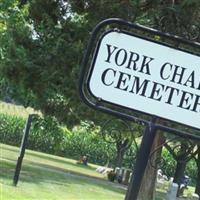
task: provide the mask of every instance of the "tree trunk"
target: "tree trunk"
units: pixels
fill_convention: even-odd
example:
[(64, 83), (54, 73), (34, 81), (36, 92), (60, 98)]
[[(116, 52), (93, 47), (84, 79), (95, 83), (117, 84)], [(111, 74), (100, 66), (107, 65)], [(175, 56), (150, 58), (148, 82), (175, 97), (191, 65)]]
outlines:
[[(158, 158), (160, 158), (162, 150), (163, 138), (161, 134), (159, 133), (157, 133), (153, 144), (151, 152), (154, 152), (151, 156), (150, 160), (148, 162), (147, 168), (146, 168), (138, 196), (138, 200), (153, 200), (155, 195), (155, 189), (157, 173), (158, 163)], [(162, 147), (158, 149), (157, 149), (158, 147)]]
[(197, 174), (197, 178), (195, 190), (195, 193), (199, 195), (200, 197), (200, 147), (198, 144), (198, 151), (197, 166), (198, 169)]
[(184, 177), (184, 174), (186, 166), (186, 161), (177, 161), (176, 169), (175, 172), (173, 182), (178, 184), (180, 186), (182, 178)]
[(129, 139), (125, 139), (124, 141), (118, 141), (116, 144), (117, 153), (116, 160), (116, 167), (117, 167), (121, 168), (122, 166), (123, 158), (125, 153), (131, 145), (130, 146)]
[(175, 173), (173, 182), (178, 184), (178, 186), (177, 197), (178, 197), (183, 194), (183, 189), (182, 191), (180, 187), (181, 185), (182, 179), (183, 179), (186, 166), (187, 162), (185, 160), (183, 161), (177, 161), (177, 164)]
[(181, 145), (181, 149), (180, 152), (182, 152), (181, 155), (178, 156), (176, 160), (177, 162), (176, 168), (174, 176), (173, 182), (178, 184), (178, 188), (177, 197), (181, 195), (183, 192), (180, 187), (183, 179), (184, 178), (184, 174), (186, 167), (188, 154), (187, 150), (188, 146), (182, 143)]
[(121, 149), (122, 148), (118, 149), (117, 150), (116, 164), (116, 168), (117, 167), (121, 168), (122, 166), (123, 159), (125, 152), (125, 148)]

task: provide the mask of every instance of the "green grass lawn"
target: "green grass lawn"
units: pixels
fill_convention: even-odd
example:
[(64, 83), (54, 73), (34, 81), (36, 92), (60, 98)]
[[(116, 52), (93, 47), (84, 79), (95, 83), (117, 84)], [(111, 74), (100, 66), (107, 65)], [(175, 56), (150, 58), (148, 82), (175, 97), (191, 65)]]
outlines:
[(14, 147), (2, 144), (0, 144), (0, 200), (79, 200), (117, 200), (124, 199), (125, 193), (126, 192), (125, 188), (115, 183), (108, 182), (102, 175), (97, 173), (95, 170), (97, 166), (93, 165), (85, 166), (78, 164), (73, 160), (27, 150), (25, 156), (19, 182), (17, 187), (12, 186), (12, 182), (16, 161), (18, 156), (19, 148)]
[[(125, 187), (116, 183), (108, 182), (105, 177), (95, 171), (97, 166), (90, 164), (86, 166), (79, 164), (74, 160), (51, 155), (33, 151), (27, 150), (25, 156), (19, 181), (18, 186), (14, 187), (12, 183), (16, 162), (19, 152), (19, 148), (2, 144), (0, 142), (0, 200), (120, 200), (124, 199), (126, 191)], [(165, 199), (166, 191), (158, 190), (156, 200), (161, 200)], [(184, 192), (190, 196), (194, 192), (194, 188), (191, 187)]]

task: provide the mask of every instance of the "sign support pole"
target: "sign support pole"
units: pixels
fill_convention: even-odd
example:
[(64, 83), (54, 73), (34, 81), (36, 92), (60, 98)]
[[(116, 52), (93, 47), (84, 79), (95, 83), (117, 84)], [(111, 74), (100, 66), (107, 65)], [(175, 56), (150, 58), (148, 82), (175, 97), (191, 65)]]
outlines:
[(33, 115), (29, 114), (26, 124), (24, 131), (24, 132), (21, 144), (20, 151), (16, 166), (15, 171), (15, 173), (13, 179), (13, 185), (16, 186), (17, 186), (18, 181), (21, 169), (23, 159), (25, 152), (26, 144), (28, 139), (29, 131), (31, 126), (32, 118)]
[(136, 164), (133, 171), (129, 185), (128, 190), (126, 194), (125, 200), (137, 200), (137, 199), (142, 181), (144, 174), (148, 161), (151, 150), (153, 144), (157, 129), (155, 125), (156, 119), (156, 117), (153, 117), (151, 121), (146, 127), (144, 131), (144, 134), (142, 140), (140, 149), (137, 157)]

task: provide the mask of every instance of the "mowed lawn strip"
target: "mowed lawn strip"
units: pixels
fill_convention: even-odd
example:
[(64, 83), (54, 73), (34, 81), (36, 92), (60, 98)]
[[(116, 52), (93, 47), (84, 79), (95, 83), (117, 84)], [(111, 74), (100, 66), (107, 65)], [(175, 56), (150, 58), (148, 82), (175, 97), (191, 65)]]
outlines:
[(6, 145), (0, 144), (0, 198), (4, 200), (72, 200), (80, 199), (87, 200), (105, 200), (124, 199), (126, 189), (118, 184), (108, 182), (103, 176), (95, 171), (97, 166), (95, 165), (84, 166), (80, 164), (77, 164), (75, 160), (68, 159), (32, 151), (27, 150), (24, 160), (19, 182), (17, 187), (12, 187), (12, 180), (19, 150), (19, 148)]
[[(43, 167), (47, 167), (49, 169), (56, 169), (61, 171), (74, 173), (83, 175), (88, 176), (104, 179), (104, 177), (100, 174), (95, 171), (98, 166), (93, 164), (89, 164), (88, 166), (85, 166), (81, 164), (77, 164), (77, 160), (69, 159), (52, 155), (34, 151), (28, 150), (26, 150), (25, 159), (26, 166), (27, 165), (34, 165)], [(5, 145), (1, 144), (3, 149), (2, 158), (4, 158), (12, 160), (12, 161), (16, 162), (19, 152), (19, 148), (7, 145)]]

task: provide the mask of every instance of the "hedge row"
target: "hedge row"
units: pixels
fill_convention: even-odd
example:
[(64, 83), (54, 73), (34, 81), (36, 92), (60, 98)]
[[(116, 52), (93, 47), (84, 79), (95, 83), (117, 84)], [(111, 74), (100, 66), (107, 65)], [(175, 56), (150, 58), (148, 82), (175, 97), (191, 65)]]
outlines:
[(6, 115), (4, 114), (0, 114), (0, 142), (12, 145), (19, 146), (22, 138), (24, 126), (25, 125), (25, 121), (24, 119), (19, 117)]
[[(28, 149), (45, 152), (66, 157), (70, 157), (75, 159), (79, 159), (83, 155), (89, 155), (89, 161), (94, 163), (103, 164), (109, 161), (114, 163), (115, 152), (114, 145), (111, 145), (106, 142), (99, 136), (95, 132), (95, 127), (89, 123), (84, 123), (70, 131), (66, 128), (60, 127), (58, 123), (55, 119), (49, 118), (44, 119), (39, 117), (34, 117), (31, 127), (27, 145)], [(16, 146), (20, 146), (21, 141), (23, 134), (23, 130), (25, 126), (26, 121), (22, 118), (3, 114), (0, 114), (0, 142), (3, 143)]]

